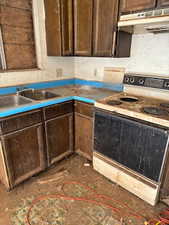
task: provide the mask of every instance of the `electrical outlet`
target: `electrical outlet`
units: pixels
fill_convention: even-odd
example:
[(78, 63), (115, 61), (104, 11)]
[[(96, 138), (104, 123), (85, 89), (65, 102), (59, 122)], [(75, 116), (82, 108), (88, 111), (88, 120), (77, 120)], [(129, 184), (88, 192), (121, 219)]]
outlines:
[(97, 77), (98, 73), (98, 71), (95, 67), (94, 72), (94, 77)]
[(63, 76), (63, 72), (62, 68), (57, 68), (56, 71), (56, 76), (58, 77), (62, 77)]

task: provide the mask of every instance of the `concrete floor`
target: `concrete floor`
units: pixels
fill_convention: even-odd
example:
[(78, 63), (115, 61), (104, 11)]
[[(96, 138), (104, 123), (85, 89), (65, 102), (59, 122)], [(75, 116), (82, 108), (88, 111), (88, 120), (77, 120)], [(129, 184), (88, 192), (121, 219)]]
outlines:
[[(87, 185), (98, 193), (110, 196), (114, 200), (104, 200), (104, 203), (111, 205), (113, 207), (120, 209), (120, 214), (114, 212), (106, 207), (100, 206), (93, 203), (63, 200), (51, 200), (50, 204), (53, 211), (50, 212), (49, 202), (44, 201), (42, 205), (37, 206), (33, 213), (31, 225), (45, 225), (49, 224), (66, 225), (114, 225), (123, 224), (114, 221), (119, 221), (121, 216), (125, 222), (124, 224), (136, 224), (140, 225), (145, 223), (143, 217), (139, 220), (129, 214), (131, 211), (119, 203), (119, 201), (126, 204), (134, 210), (131, 212), (138, 212), (148, 219), (156, 217), (159, 213), (159, 212), (165, 208), (165, 204), (159, 203), (156, 207), (152, 207), (146, 203), (117, 185), (111, 182), (92, 169), (92, 166), (86, 166), (87, 160), (76, 155), (75, 155), (62, 161), (61, 162), (35, 177), (33, 177), (20, 185), (10, 192), (6, 192), (5, 188), (0, 184), (0, 225), (26, 225), (25, 219), (29, 208), (34, 198), (48, 194), (59, 194), (77, 197), (86, 197), (95, 201), (103, 202), (103, 199), (98, 198), (98, 196), (93, 197), (93, 193), (85, 190), (81, 186), (72, 184), (65, 184), (63, 187), (63, 183), (69, 181), (75, 181)], [(65, 206), (65, 209), (59, 211), (62, 216), (66, 215), (66, 220), (62, 218), (55, 220), (56, 214), (56, 207), (51, 206), (56, 203)], [(51, 222), (46, 219), (50, 214)]]

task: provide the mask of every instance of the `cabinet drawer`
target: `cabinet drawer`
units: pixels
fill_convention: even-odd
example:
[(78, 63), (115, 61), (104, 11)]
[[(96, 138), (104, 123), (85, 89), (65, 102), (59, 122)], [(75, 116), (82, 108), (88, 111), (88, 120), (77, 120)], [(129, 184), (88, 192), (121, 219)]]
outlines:
[(44, 110), (44, 116), (45, 120), (51, 119), (52, 118), (56, 118), (54, 117), (62, 115), (64, 114), (73, 112), (73, 102), (71, 101), (67, 102), (62, 103), (47, 107)]
[(31, 126), (35, 124), (40, 123), (42, 120), (42, 112), (39, 110), (35, 111), (33, 111), (20, 114), (18, 114), (14, 116), (7, 117), (0, 120), (0, 134), (4, 134), (19, 130), (29, 126)]
[(76, 101), (75, 104), (75, 112), (79, 113), (83, 115), (85, 115), (89, 117), (93, 117), (93, 105), (91, 104), (79, 102)]

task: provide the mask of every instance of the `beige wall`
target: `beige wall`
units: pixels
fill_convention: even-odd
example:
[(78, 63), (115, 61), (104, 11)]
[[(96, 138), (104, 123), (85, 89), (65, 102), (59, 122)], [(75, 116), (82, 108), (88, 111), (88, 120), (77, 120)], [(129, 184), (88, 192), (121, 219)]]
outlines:
[(132, 41), (131, 56), (130, 58), (120, 58), (122, 59), (114, 58), (100, 58), (76, 57), (75, 62), (75, 73), (76, 77), (94, 79), (103, 80), (103, 75), (104, 67), (124, 67), (127, 72), (136, 72), (160, 75), (161, 76), (169, 76), (169, 33), (161, 34), (137, 34), (133, 35)]

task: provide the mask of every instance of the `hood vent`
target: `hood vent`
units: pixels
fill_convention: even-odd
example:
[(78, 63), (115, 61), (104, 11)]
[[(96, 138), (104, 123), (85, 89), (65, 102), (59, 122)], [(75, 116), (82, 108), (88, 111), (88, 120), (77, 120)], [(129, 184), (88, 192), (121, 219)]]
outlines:
[(152, 33), (162, 33), (163, 32), (164, 33), (169, 32), (169, 24), (165, 25), (156, 25), (152, 26), (154, 25), (150, 26), (145, 26), (146, 31)]
[[(166, 9), (159, 9), (143, 12), (136, 13), (132, 14), (124, 15), (120, 16), (120, 19), (118, 23), (118, 27), (131, 26), (144, 24), (148, 25), (147, 24), (161, 23), (161, 25), (164, 21), (164, 23), (168, 22), (169, 24), (169, 8), (164, 8)], [(165, 29), (165, 32), (168, 28), (167, 27), (162, 25), (162, 29), (161, 26), (158, 32), (164, 32)]]

